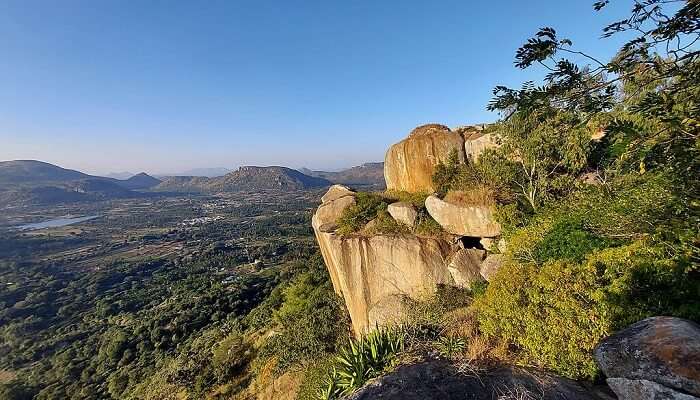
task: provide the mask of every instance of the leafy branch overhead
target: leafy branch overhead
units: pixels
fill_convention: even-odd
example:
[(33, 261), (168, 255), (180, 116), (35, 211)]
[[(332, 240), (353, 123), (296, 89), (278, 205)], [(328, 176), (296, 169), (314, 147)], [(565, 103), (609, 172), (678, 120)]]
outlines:
[[(610, 24), (603, 29), (603, 39), (621, 33), (630, 33), (635, 36), (625, 43), (611, 61), (604, 62), (589, 54), (572, 48), (572, 42), (565, 38), (559, 38), (555, 29), (548, 27), (542, 28), (515, 52), (515, 66), (524, 69), (536, 64), (548, 70), (541, 87), (527, 81), (519, 90), (497, 85), (493, 92), (494, 97), (488, 106), (489, 110), (502, 112), (508, 118), (517, 110), (525, 111), (544, 106), (583, 112), (590, 115), (612, 109), (624, 83), (634, 80), (640, 86), (654, 85), (668, 93), (675, 94), (686, 93), (695, 89), (700, 81), (697, 65), (700, 52), (697, 45), (700, 35), (700, 3), (696, 1), (647, 0), (634, 3), (629, 17)], [(651, 91), (639, 105), (639, 111), (671, 107), (668, 99)], [(587, 65), (580, 65), (561, 55), (577, 56), (586, 59)], [(693, 109), (681, 121), (694, 124), (697, 109)], [(599, 12), (609, 4), (607, 0), (594, 3), (594, 9)], [(640, 82), (640, 70), (653, 71), (653, 74), (644, 74)], [(692, 137), (698, 137), (696, 129)]]

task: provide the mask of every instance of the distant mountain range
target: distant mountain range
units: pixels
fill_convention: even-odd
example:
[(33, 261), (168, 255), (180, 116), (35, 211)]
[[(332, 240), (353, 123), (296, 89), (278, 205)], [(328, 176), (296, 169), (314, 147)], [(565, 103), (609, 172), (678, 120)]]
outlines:
[(275, 166), (266, 167), (244, 166), (223, 176), (210, 178), (193, 176), (189, 177), (180, 176), (172, 177), (165, 177), (162, 183), (155, 187), (153, 190), (196, 192), (219, 192), (242, 191), (275, 190), (287, 191), (308, 189), (328, 186), (333, 183), (325, 179), (306, 175), (296, 170), (285, 167)]
[(106, 177), (95, 176), (69, 169), (62, 168), (52, 164), (33, 160), (0, 161), (0, 207), (13, 204), (50, 204), (66, 202), (99, 200), (104, 199), (138, 197), (144, 195), (138, 190), (147, 190), (161, 183), (161, 181), (144, 173), (138, 174), (123, 180)]
[[(245, 166), (220, 176), (167, 176), (159, 179), (144, 173), (139, 173), (124, 179), (96, 176), (34, 160), (0, 161), (0, 207), (23, 204), (49, 204), (147, 196), (157, 192), (176, 192), (205, 193), (272, 190), (285, 191), (303, 190), (323, 187), (338, 183), (354, 186), (367, 186), (378, 189), (384, 188), (383, 163), (369, 163), (337, 172), (313, 171), (306, 169), (299, 170), (278, 166), (263, 167)], [(216, 173), (224, 171), (219, 168), (191, 170), (200, 173)], [(126, 176), (127, 172), (112, 175)]]
[(384, 176), (384, 162), (375, 162), (373, 163), (367, 163), (347, 169), (335, 172), (317, 171), (311, 170), (307, 168), (301, 168), (299, 171), (307, 175), (322, 178), (332, 182), (352, 186), (370, 186), (378, 189), (382, 189), (386, 187)]

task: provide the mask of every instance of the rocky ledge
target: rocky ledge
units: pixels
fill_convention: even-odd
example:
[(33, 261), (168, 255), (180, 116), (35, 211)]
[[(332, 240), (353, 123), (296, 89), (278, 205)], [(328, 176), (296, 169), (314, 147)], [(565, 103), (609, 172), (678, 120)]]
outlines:
[[(337, 234), (337, 222), (346, 208), (356, 204), (355, 192), (341, 185), (333, 185), (322, 198), (322, 202), (312, 219), (314, 231), (336, 292), (344, 298), (356, 333), (361, 333), (374, 326), (398, 322), (404, 314), (404, 305), (407, 299), (417, 299), (435, 292), (439, 284), (469, 288), (476, 282), (490, 279), (501, 264), (501, 255), (487, 253), (479, 237), (446, 234), (440, 237), (428, 237), (412, 234), (385, 235), (381, 234), (353, 234), (344, 236)], [(417, 213), (411, 204), (398, 202), (389, 205), (389, 213), (400, 223), (410, 226), (415, 223)], [(470, 231), (496, 236), (500, 233), (500, 228), (490, 219), (481, 215), (474, 223), (483, 224), (483, 228), (476, 227)]]

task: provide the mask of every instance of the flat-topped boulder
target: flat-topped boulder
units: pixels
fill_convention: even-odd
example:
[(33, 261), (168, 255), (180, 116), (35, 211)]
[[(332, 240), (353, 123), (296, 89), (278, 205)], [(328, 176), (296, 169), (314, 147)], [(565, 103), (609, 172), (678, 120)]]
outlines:
[(407, 138), (391, 146), (385, 155), (384, 174), (388, 189), (412, 192), (426, 191), (430, 192), (434, 191), (432, 179), (436, 166), (441, 162), (446, 162), (451, 152), (456, 151), (460, 162), (465, 161), (464, 144), (464, 139), (462, 135), (451, 131), (447, 126), (436, 124), (427, 124), (414, 129)]
[(468, 206), (450, 203), (441, 199), (433, 194), (426, 199), (425, 204), (427, 211), (436, 222), (446, 231), (455, 235), (477, 237), (495, 237), (500, 235), (501, 231), (500, 225), (495, 219), (493, 213), (493, 206), (477, 205)]

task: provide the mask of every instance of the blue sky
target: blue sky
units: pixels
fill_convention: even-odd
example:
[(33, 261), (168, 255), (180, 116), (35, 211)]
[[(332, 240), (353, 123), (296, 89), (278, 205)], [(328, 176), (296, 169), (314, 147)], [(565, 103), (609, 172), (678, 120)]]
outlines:
[(263, 1), (70, 1), (3, 0), (0, 7), (0, 159), (38, 159), (93, 173), (120, 171), (176, 172), (196, 167), (235, 167), (241, 165), (281, 165), (329, 169), (382, 160), (388, 146), (406, 136), (418, 124), (437, 122), (452, 126), (492, 121), (498, 118), (484, 109), (496, 84), (519, 86), (522, 81), (541, 77), (541, 71), (523, 71), (513, 68), (513, 52), (541, 26), (553, 26), (578, 47), (605, 59), (614, 53), (620, 40), (599, 39), (602, 26), (626, 14), (630, 1), (618, 0), (601, 14), (592, 11), (592, 0), (540, 1)]

